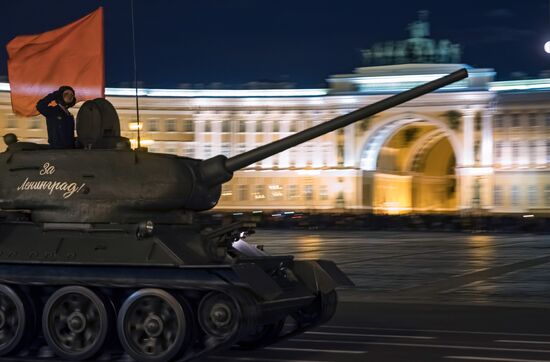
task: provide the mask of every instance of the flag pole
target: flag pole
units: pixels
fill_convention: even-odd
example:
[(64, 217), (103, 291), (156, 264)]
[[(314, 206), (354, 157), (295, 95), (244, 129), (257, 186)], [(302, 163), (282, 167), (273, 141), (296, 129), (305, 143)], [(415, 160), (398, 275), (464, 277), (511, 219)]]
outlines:
[(140, 135), (140, 128), (139, 105), (138, 91), (137, 72), (136, 48), (135, 40), (135, 36), (134, 13), (134, 5), (133, 0), (130, 0), (131, 6), (132, 33), (133, 56), (134, 72), (135, 97), (136, 104), (137, 124), (137, 146), (138, 150), (141, 146)]

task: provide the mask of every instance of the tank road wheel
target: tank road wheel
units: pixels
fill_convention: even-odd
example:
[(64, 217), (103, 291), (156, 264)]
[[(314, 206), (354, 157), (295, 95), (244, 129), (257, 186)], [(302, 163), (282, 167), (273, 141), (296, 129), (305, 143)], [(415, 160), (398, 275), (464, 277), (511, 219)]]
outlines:
[(338, 300), (336, 291), (332, 290), (331, 292), (324, 294), (325, 293), (320, 293), (312, 304), (299, 310), (291, 315), (299, 325), (316, 325), (328, 322), (336, 312)]
[(241, 313), (239, 308), (234, 299), (223, 293), (219, 292), (211, 292), (202, 299), (198, 309), (198, 318), (201, 328), (209, 335), (213, 337), (226, 340), (236, 335), (240, 326)]
[(133, 359), (143, 362), (161, 362), (168, 361), (176, 357), (188, 347), (190, 343), (191, 327), (188, 321), (190, 317), (189, 313), (176, 298), (166, 291), (158, 289), (142, 289), (132, 294), (124, 303), (121, 308), (118, 319), (117, 328), (120, 341), (125, 350)]
[(42, 325), (43, 333), (47, 343), (57, 355), (65, 359), (76, 360), (84, 360), (92, 357), (103, 349), (109, 329), (109, 315), (107, 303), (90, 289), (78, 286), (68, 286), (57, 290), (48, 300), (44, 308), (42, 319)]
[(26, 337), (30, 331), (34, 312), (29, 304), (23, 302), (25, 300), (17, 290), (5, 285), (0, 285), (0, 356), (4, 356), (15, 352), (22, 347), (26, 341)]

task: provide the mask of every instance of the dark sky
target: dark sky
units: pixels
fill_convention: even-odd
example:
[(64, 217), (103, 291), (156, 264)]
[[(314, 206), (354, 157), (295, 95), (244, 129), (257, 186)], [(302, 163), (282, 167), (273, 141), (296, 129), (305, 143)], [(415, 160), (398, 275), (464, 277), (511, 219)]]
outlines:
[[(550, 17), (549, 0), (474, 0), (452, 1), (437, 0), (383, 1), (349, 0), (202, 0), (198, 1), (134, 0), (139, 78), (149, 87), (175, 87), (183, 83), (190, 84), (220, 82), (228, 84), (242, 84), (253, 81), (293, 82), (298, 87), (324, 87), (326, 78), (332, 74), (348, 73), (362, 64), (359, 49), (370, 47), (374, 42), (405, 39), (407, 24), (416, 19), (418, 10), (429, 9), (432, 37), (436, 39), (447, 38), (462, 45), (464, 62), (473, 66), (496, 68), (499, 79), (510, 79), (510, 73), (520, 71), (534, 78), (543, 70), (550, 69), (550, 55), (544, 54), (543, 45), (550, 36)], [(130, 0), (103, 1), (93, 0), (9, 0), (0, 5), (0, 77), (7, 74), (5, 45), (16, 35), (44, 32), (71, 22), (103, 5), (105, 12), (106, 81), (108, 86), (116, 86), (133, 79), (131, 36)]]

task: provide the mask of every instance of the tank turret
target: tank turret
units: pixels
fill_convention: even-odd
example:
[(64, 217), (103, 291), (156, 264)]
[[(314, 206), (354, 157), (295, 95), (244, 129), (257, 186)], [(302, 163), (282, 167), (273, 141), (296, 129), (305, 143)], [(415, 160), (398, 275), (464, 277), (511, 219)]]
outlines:
[(30, 143), (13, 142), (11, 137), (7, 151), (0, 156), (0, 209), (29, 210), (33, 221), (40, 222), (105, 223), (124, 223), (148, 220), (163, 223), (188, 223), (193, 213), (214, 208), (220, 197), (222, 184), (230, 180), (234, 172), (290, 148), (467, 77), (467, 70), (461, 69), (451, 74), (341, 116), (311, 128), (230, 158), (220, 155), (204, 160), (130, 150), (128, 139), (120, 137), (119, 121), (115, 110), (109, 102), (103, 99), (85, 102), (80, 109), (77, 119), (77, 128), (81, 149), (67, 150), (54, 150)]

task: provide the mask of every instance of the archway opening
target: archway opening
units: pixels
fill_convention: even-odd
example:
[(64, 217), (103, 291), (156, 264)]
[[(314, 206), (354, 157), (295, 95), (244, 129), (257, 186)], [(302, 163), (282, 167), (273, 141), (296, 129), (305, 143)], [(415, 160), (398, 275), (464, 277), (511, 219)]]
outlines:
[[(379, 147), (375, 152), (371, 152), (369, 156), (375, 155), (375, 159), (370, 159), (370, 163), (374, 168), (364, 173), (364, 201), (366, 206), (371, 208), (375, 213), (390, 214), (398, 214), (415, 212), (436, 213), (449, 212), (457, 209), (457, 193), (455, 167), (457, 163), (453, 147), (445, 130), (430, 122), (412, 120), (408, 123), (402, 124), (377, 143)], [(361, 164), (368, 164), (363, 159)]]

